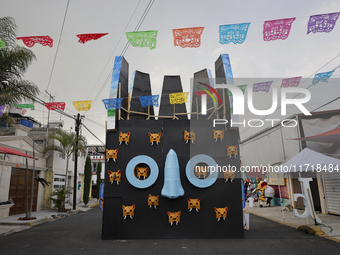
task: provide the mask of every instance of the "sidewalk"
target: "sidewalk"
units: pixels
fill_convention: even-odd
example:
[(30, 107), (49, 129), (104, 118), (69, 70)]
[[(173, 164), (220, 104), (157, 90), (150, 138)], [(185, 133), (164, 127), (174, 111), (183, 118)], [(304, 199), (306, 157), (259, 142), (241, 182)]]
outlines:
[(37, 218), (34, 220), (17, 220), (21, 217), (26, 217), (26, 213), (22, 214), (14, 215), (4, 218), (0, 218), (0, 237), (13, 233), (25, 230), (37, 225), (42, 224), (43, 222), (55, 220), (64, 217), (75, 214), (75, 213), (82, 212), (89, 210), (98, 205), (98, 200), (92, 197), (86, 207), (82, 201), (76, 206), (76, 210), (72, 210), (72, 206), (66, 206), (66, 209), (71, 209), (70, 211), (63, 213), (56, 210), (43, 210), (36, 212), (32, 212), (32, 216)]
[[(323, 214), (316, 212), (317, 217), (322, 220), (322, 224), (319, 224), (316, 226), (312, 218), (308, 216), (308, 222), (306, 218), (301, 218), (294, 216), (293, 211), (282, 211), (280, 206), (267, 206), (261, 207), (258, 205), (254, 207), (248, 207), (248, 202), (243, 212), (252, 214), (272, 220), (291, 227), (296, 228), (305, 232), (309, 234), (313, 234), (322, 237), (338, 242), (340, 242), (340, 216), (333, 215), (327, 214)], [(302, 214), (304, 210), (298, 210), (299, 213)], [(251, 219), (249, 225), (251, 231)]]

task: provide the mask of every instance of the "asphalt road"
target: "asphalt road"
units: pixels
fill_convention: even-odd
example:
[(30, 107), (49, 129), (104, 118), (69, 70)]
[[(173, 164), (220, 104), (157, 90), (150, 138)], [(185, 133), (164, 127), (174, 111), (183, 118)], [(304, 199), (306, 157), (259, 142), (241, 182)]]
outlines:
[(97, 208), (63, 218), (36, 226), (24, 231), (8, 235), (0, 238), (0, 254), (6, 255), (15, 254), (40, 254), (44, 255), (79, 254), (83, 255), (90, 254), (122, 254), (126, 255), (133, 254), (249, 254), (254, 255), (259, 254), (263, 255), (268, 254), (328, 254), (340, 254), (340, 244), (326, 239), (309, 235), (284, 225), (252, 215), (250, 215), (250, 231), (245, 231), (245, 239), (170, 239), (164, 240), (160, 239), (154, 240), (101, 240), (101, 230), (102, 212)]

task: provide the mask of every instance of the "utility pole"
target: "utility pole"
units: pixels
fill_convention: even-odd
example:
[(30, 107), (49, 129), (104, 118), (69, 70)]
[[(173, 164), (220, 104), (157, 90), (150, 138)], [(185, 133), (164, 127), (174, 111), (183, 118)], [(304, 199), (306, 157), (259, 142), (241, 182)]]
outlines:
[(78, 156), (78, 142), (79, 132), (81, 123), (81, 119), (85, 116), (80, 116), (80, 114), (78, 113), (75, 126), (76, 136), (76, 148), (75, 155), (74, 172), (74, 180), (73, 197), (73, 210), (76, 210), (77, 196), (77, 174)]
[[(34, 184), (35, 178), (34, 180), (35, 174), (35, 143), (33, 140), (33, 171), (32, 175), (31, 190), (30, 205), (29, 214), (29, 218), (31, 218), (33, 204), (34, 188)], [(39, 181), (38, 184), (39, 186)]]
[[(25, 194), (26, 210), (26, 219), (27, 221), (29, 217), (28, 214), (28, 160), (26, 157), (26, 190)], [(27, 150), (26, 153), (27, 155)]]
[[(49, 125), (50, 111), (49, 109), (48, 111), (48, 117), (47, 126), (46, 137), (45, 148), (47, 145), (48, 133)], [(51, 102), (51, 98), (53, 102), (54, 101), (54, 97), (49, 93), (48, 92), (46, 89), (45, 91), (49, 96), (49, 102)]]

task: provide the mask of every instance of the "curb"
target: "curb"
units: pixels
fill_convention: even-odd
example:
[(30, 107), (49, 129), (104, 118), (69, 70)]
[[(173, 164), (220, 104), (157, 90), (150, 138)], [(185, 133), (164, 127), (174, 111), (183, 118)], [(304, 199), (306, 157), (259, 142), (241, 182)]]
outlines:
[(50, 220), (46, 217), (44, 218), (43, 218), (33, 221), (27, 222), (21, 221), (23, 222), (4, 222), (0, 223), (0, 225), (5, 225), (22, 226), (36, 226), (41, 224), (47, 221), (48, 221)]
[(50, 220), (46, 217), (44, 218), (43, 218), (33, 222), (28, 222), (27, 225), (32, 227), (35, 226), (39, 225), (47, 221), (48, 221)]
[(89, 205), (89, 208), (93, 208), (97, 206), (99, 206), (99, 202), (91, 205)]
[(298, 230), (300, 230), (308, 234), (314, 235), (316, 236), (325, 238), (336, 242), (340, 243), (340, 241), (339, 239), (328, 235), (329, 234), (324, 233), (324, 231), (320, 228), (316, 226), (312, 225), (302, 225), (298, 227)]
[(274, 221), (279, 223), (302, 231), (306, 233), (307, 234), (315, 235), (316, 236), (340, 243), (340, 239), (330, 236), (329, 235), (324, 233), (324, 232), (321, 228), (311, 225), (304, 225), (298, 226), (294, 224), (289, 223), (279, 220), (272, 218), (253, 212), (246, 210), (242, 210), (246, 213), (254, 214), (254, 215)]

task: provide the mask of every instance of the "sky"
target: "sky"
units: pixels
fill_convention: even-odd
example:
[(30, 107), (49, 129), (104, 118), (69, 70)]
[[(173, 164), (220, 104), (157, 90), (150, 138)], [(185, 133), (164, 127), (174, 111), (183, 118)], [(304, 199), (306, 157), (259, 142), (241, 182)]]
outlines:
[[(195, 72), (208, 68), (215, 73), (214, 63), (221, 54), (229, 54), (232, 70), (237, 85), (247, 84), (252, 87), (253, 79), (264, 81), (302, 76), (300, 87), (306, 88), (310, 86), (315, 73), (331, 71), (340, 66), (340, 27), (339, 20), (331, 33), (311, 33), (307, 35), (307, 23), (311, 15), (340, 12), (340, 1), (290, 0), (283, 1), (267, 0), (254, 1), (246, 0), (231, 1), (227, 0), (194, 1), (184, 0), (155, 0), (138, 31), (158, 30), (156, 49), (134, 47), (130, 45), (124, 55), (129, 65), (129, 83), (132, 72), (136, 70), (150, 74), (152, 94), (161, 94), (164, 75), (180, 75), (184, 92), (190, 90), (190, 80)], [(14, 18), (18, 26), (17, 37), (49, 35), (53, 40), (53, 47), (44, 46), (37, 44), (31, 48), (37, 57), (28, 70), (24, 78), (36, 84), (41, 91), (38, 97), (48, 102), (49, 98), (45, 90), (54, 97), (55, 102), (66, 102), (65, 112), (71, 115), (78, 114), (71, 101), (86, 100), (94, 100), (89, 112), (79, 112), (86, 117), (82, 121), (99, 139), (105, 143), (105, 128), (106, 112), (102, 99), (108, 98), (114, 58), (121, 54), (127, 42), (125, 32), (134, 31), (150, 1), (146, 0), (69, 0), (1, 0), (0, 17), (10, 16)], [(339, 96), (340, 86), (334, 78), (334, 82), (320, 83), (309, 88), (312, 94), (311, 100), (305, 106), (311, 111)], [(264, 21), (296, 17), (287, 40), (264, 41), (262, 32)], [(183, 48), (174, 46), (172, 28), (204, 27), (200, 48)], [(244, 44), (219, 44), (219, 25), (247, 23), (251, 23)], [(31, 116), (43, 124), (47, 123), (48, 110), (42, 106), (35, 104), (36, 110), (28, 110), (26, 114)], [(254, 95), (254, 103), (260, 108), (266, 109), (270, 106), (271, 94), (262, 92)], [(110, 33), (100, 39), (80, 44), (76, 35), (86, 33)], [(51, 110), (50, 121), (64, 120), (64, 130), (74, 130), (74, 121)], [(84, 128), (81, 133), (87, 138), (89, 144), (101, 144)], [(241, 139), (251, 135), (258, 129), (240, 128)], [(339, 100), (318, 110), (340, 109)], [(340, 68), (335, 70), (332, 77), (339, 78)], [(293, 107), (288, 111), (287, 116), (298, 111)], [(23, 42), (18, 40), (18, 44), (24, 46)], [(280, 86), (279, 80), (275, 86)]]

